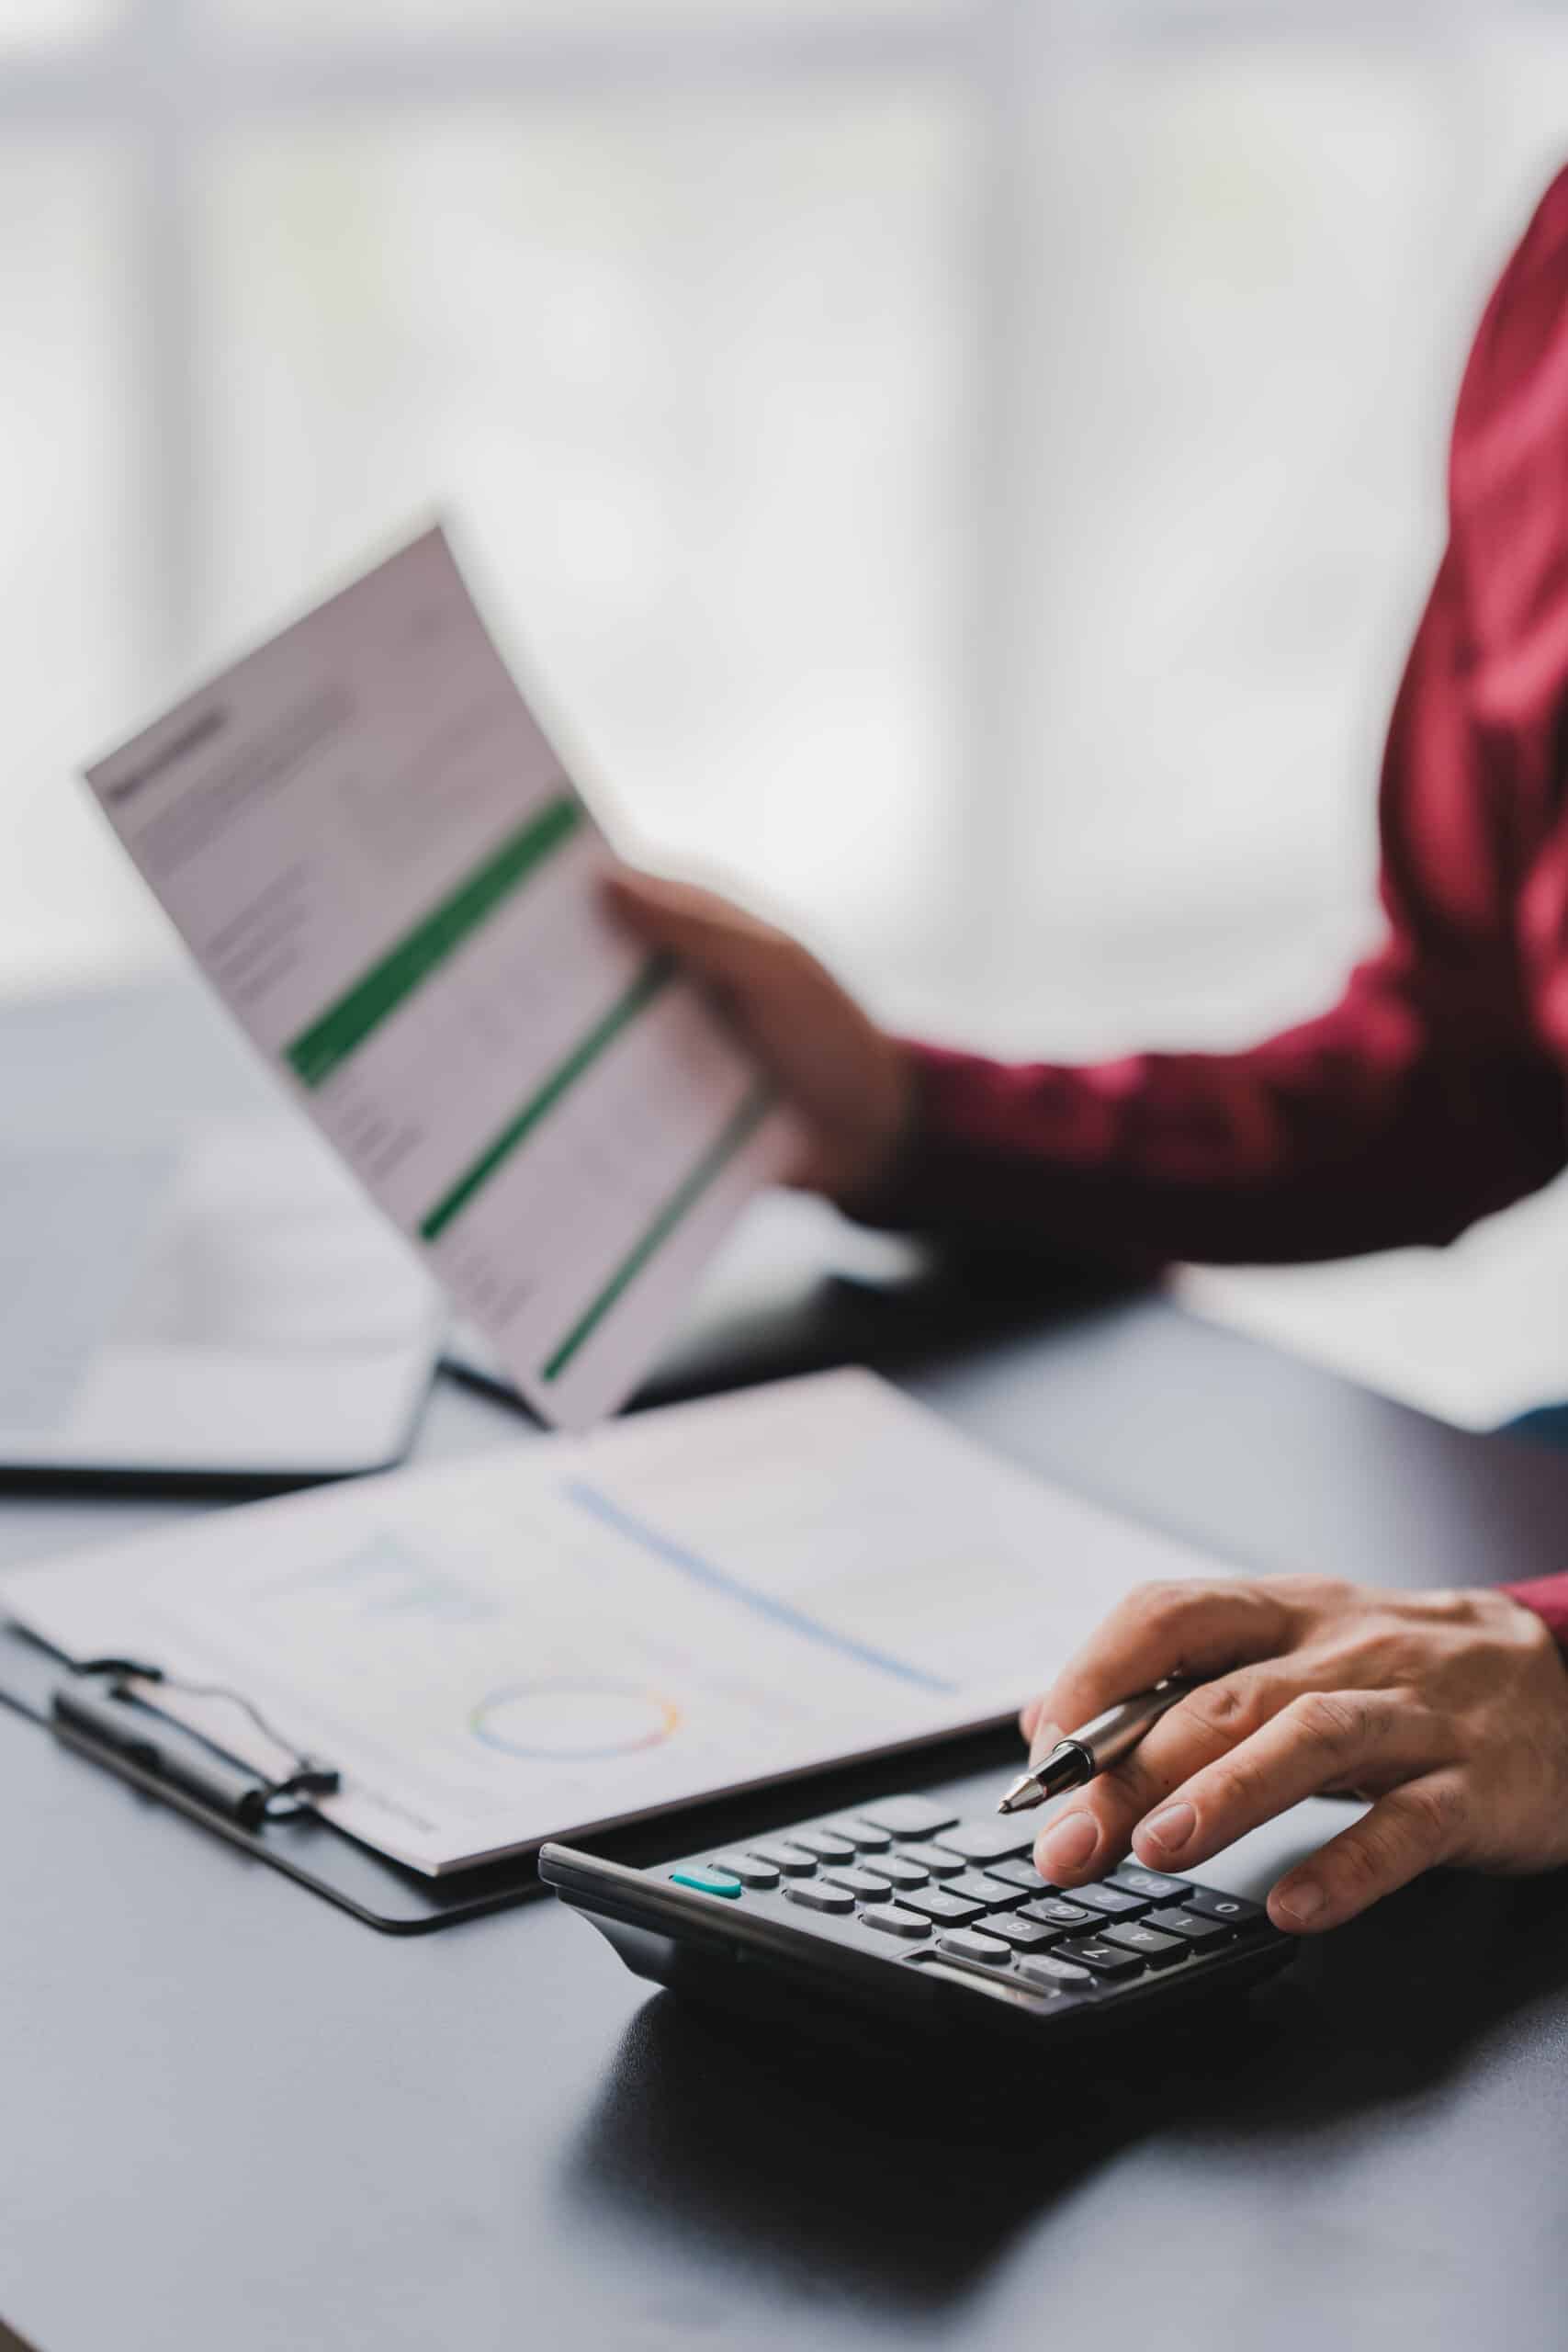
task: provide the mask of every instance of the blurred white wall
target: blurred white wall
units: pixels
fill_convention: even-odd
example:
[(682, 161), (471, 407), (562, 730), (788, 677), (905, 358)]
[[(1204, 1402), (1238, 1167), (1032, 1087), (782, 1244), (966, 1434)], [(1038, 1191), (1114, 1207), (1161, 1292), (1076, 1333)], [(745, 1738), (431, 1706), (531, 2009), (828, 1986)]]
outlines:
[(1551, 7), (1275, 0), (30, 0), (0, 12), (0, 489), (10, 548), (0, 576), (0, 988), (118, 973), (173, 952), (72, 781), (74, 765), (439, 503), (459, 527), (490, 612), (630, 842), (655, 857), (728, 874), (802, 923), (892, 1017), (1004, 1047), (1066, 1053), (1237, 1039), (1319, 1001), (1370, 928), (1375, 761), (1384, 716), (1440, 534), (1442, 446), (1464, 345), (1490, 279), (1568, 144), (1568, 29)]

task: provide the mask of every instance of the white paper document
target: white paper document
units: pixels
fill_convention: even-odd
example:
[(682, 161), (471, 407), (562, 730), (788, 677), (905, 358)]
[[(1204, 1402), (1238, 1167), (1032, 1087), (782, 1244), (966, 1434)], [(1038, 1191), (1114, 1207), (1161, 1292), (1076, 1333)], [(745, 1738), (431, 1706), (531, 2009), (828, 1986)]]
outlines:
[[(1047, 1487), (988, 1453), (868, 1373), (844, 1371), (643, 1415), (583, 1439), (547, 1438), (439, 1466), (245, 1507), (0, 1578), (0, 1607), (68, 1657), (142, 1657), (177, 1677), (242, 1691), (281, 1737), (339, 1768), (344, 1787), (320, 1808), (344, 1831), (430, 1874), (737, 1787), (934, 1737), (1008, 1713), (1042, 1685), (1119, 1595), (1143, 1577), (1217, 1571), (1188, 1548)], [(156, 1701), (267, 1774), (286, 1764), (236, 1706), (162, 1688)]]
[(492, 644), (440, 530), (433, 530), (187, 699), (88, 773), (99, 803), (211, 982), (305, 1108), (501, 1356), (524, 1396), (550, 1422), (581, 1428), (618, 1406), (647, 1369), (693, 1279), (748, 1198), (782, 1171), (792, 1140), (760, 1074), (681, 976), (618, 933), (598, 902), (610, 850)]

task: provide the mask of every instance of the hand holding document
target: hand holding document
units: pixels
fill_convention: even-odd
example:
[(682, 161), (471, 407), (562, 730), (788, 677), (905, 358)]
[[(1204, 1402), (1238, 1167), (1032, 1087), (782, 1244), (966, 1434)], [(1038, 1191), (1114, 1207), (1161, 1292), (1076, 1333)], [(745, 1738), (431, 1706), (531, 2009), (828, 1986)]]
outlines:
[[(182, 1681), (242, 1692), (281, 1738), (339, 1769), (343, 1787), (318, 1808), (344, 1830), (421, 1872), (439, 1873), (733, 1789), (934, 1739), (1009, 1714), (1090, 1631), (1109, 1603), (1143, 1577), (1216, 1571), (1185, 1548), (1035, 1482), (865, 1372), (844, 1371), (635, 1417), (584, 1439), (552, 1438), (454, 1463), (247, 1507), (0, 1578), (0, 1608), (72, 1661), (107, 1655), (146, 1659)], [(157, 1702), (265, 1776), (292, 1765), (231, 1702), (161, 1685)]]
[(422, 1250), (459, 1308), (485, 1331), (527, 1401), (549, 1422), (581, 1428), (614, 1409), (640, 1379), (693, 1280), (747, 1199), (784, 1170), (794, 1138), (759, 1072), (673, 967), (620, 935), (599, 902), (612, 853), (488, 637), (442, 532), (434, 529), (206, 686), (90, 771), (89, 782), (119, 836), (224, 1001), (381, 1206)]

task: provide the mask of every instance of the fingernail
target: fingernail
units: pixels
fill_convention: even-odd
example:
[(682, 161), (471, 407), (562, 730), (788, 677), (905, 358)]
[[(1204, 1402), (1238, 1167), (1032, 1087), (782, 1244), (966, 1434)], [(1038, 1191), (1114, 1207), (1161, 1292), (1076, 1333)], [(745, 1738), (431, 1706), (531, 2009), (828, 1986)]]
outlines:
[(1036, 1851), (1036, 1865), (1047, 1878), (1078, 1870), (1088, 1862), (1098, 1846), (1100, 1837), (1099, 1826), (1091, 1815), (1077, 1811), (1059, 1820), (1041, 1840)]
[(1030, 1737), (1030, 1760), (1032, 1765), (1039, 1761), (1060, 1743), (1063, 1736), (1055, 1723), (1046, 1719), (1036, 1721)]
[(1138, 1841), (1156, 1845), (1166, 1854), (1174, 1855), (1189, 1843), (1196, 1827), (1194, 1808), (1184, 1800), (1168, 1805), (1141, 1826), (1137, 1835)]
[(1286, 1888), (1276, 1890), (1270, 1906), (1287, 1925), (1305, 1926), (1320, 1914), (1326, 1899), (1321, 1886), (1310, 1880), (1292, 1881)]

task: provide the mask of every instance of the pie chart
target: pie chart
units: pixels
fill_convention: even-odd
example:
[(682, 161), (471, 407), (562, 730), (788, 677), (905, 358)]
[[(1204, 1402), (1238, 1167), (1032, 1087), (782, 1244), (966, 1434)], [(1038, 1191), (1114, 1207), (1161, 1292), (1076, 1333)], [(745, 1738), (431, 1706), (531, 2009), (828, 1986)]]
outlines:
[(672, 1735), (682, 1717), (675, 1702), (646, 1685), (611, 1679), (559, 1678), (521, 1682), (495, 1690), (481, 1702), (469, 1719), (469, 1730), (482, 1745), (506, 1755), (528, 1760), (592, 1760), (625, 1756), (657, 1746)]

